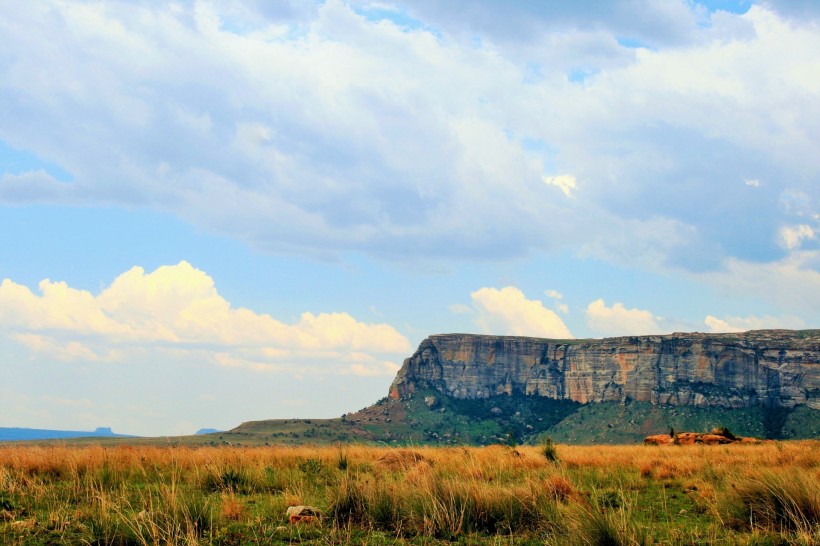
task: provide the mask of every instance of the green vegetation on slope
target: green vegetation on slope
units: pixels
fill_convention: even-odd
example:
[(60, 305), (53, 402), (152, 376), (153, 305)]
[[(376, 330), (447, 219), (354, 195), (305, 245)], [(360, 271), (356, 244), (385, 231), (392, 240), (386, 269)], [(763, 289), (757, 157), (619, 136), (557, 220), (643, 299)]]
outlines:
[(103, 439), (89, 438), (65, 441), (72, 444), (195, 445), (219, 446), (326, 445), (338, 443), (365, 443), (385, 445), (445, 445), (536, 444), (547, 435), (560, 443), (579, 444), (622, 444), (639, 443), (648, 435), (668, 433), (671, 427), (677, 431), (701, 432), (725, 426), (738, 436), (773, 439), (820, 439), (820, 411), (804, 406), (792, 409), (755, 407), (735, 409), (682, 406), (656, 406), (644, 402), (583, 404), (533, 396), (499, 396), (474, 400), (454, 399), (431, 389), (417, 392), (402, 400), (384, 398), (371, 406), (335, 419), (283, 419), (246, 422), (229, 431), (193, 436), (128, 439)]
[(539, 397), (501, 395), (484, 399), (467, 400), (450, 398), (432, 389), (418, 392), (400, 401), (384, 398), (372, 406), (334, 420), (277, 420), (246, 423), (230, 432), (219, 434), (219, 441), (242, 445), (265, 443), (283, 445), (306, 443), (323, 444), (355, 441), (394, 445), (447, 445), (534, 444), (547, 435), (561, 443), (582, 444), (625, 444), (641, 442), (646, 435), (667, 433), (672, 427), (677, 431), (707, 431), (717, 427), (726, 427), (739, 436), (776, 439), (820, 438), (820, 412), (805, 406), (794, 409), (746, 408), (735, 409), (682, 406), (657, 406), (644, 402), (582, 404)]

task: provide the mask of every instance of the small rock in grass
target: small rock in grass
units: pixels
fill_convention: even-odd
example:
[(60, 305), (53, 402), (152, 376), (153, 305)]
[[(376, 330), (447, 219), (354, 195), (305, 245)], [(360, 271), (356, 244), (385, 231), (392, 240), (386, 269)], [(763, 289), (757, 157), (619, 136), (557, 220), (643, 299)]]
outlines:
[(286, 513), (287, 513), (290, 525), (301, 524), (313, 524), (321, 522), (322, 513), (319, 509), (309, 506), (299, 505), (297, 506), (289, 506)]

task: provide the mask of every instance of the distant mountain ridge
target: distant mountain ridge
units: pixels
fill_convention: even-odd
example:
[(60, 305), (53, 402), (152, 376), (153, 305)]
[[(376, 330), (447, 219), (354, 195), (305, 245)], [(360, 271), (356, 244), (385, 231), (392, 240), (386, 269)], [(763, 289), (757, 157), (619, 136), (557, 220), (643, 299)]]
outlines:
[(0, 427), (0, 442), (13, 441), (28, 441), (54, 439), (65, 439), (91, 437), (120, 438), (135, 438), (135, 436), (119, 434), (113, 433), (112, 429), (108, 427), (99, 427), (93, 431), (72, 431), (6, 427)]

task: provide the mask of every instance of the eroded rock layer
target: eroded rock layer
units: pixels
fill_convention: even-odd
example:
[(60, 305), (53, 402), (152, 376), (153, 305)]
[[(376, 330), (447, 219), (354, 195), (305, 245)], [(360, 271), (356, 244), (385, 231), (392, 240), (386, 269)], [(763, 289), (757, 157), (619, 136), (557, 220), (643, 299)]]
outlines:
[(432, 388), (456, 398), (483, 398), (501, 394), (521, 394), (571, 400), (581, 403), (636, 400), (658, 404), (708, 406), (735, 408), (755, 406), (782, 407), (808, 406), (820, 410), (820, 330), (763, 330), (736, 334), (675, 333), (670, 335), (610, 338), (599, 340), (559, 340), (519, 337), (448, 334), (431, 336), (423, 341), (414, 355), (405, 360), (390, 388), (391, 398), (401, 398), (421, 388)]

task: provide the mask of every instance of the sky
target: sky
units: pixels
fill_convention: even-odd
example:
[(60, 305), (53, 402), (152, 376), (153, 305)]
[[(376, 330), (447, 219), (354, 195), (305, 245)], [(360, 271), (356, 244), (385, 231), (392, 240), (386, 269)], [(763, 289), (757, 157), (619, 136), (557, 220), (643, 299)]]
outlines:
[(332, 417), (360, 409), (384, 396), (399, 366), (428, 334), (460, 332), (564, 338), (820, 327), (820, 3), (810, 0), (597, 0), (579, 1), (297, 0), (108, 0), (0, 0), (0, 406), (0, 426), (84, 430), (110, 425), (117, 432), (142, 435), (186, 435), (200, 428), (228, 429), (250, 419)]

